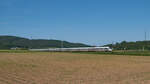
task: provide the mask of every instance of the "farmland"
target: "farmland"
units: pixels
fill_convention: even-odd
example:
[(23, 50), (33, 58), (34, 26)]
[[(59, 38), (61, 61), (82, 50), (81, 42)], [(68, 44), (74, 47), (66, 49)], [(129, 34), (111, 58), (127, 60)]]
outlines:
[(125, 55), (99, 54), (70, 53), (58, 52), (24, 52), (20, 53), (2, 52), (0, 54), (0, 84), (149, 84), (150, 82), (150, 69), (149, 64), (150, 66), (150, 57), (148, 56), (131, 56)]

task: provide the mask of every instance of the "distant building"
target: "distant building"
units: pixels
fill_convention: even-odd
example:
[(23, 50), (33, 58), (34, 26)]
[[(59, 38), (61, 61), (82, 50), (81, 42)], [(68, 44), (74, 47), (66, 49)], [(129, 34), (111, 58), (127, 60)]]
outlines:
[(20, 50), (22, 48), (16, 47), (13, 47), (9, 49), (13, 50)]

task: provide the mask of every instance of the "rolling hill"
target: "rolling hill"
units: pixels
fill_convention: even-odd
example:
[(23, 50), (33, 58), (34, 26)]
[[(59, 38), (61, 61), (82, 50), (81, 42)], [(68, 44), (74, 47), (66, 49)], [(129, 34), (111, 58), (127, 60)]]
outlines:
[[(25, 49), (32, 48), (60, 48), (61, 46), (61, 41), (59, 40), (54, 40), (40, 39), (31, 39), (25, 38), (14, 36), (0, 36), (0, 49), (9, 49), (13, 47), (17, 47)], [(63, 46), (67, 48), (72, 47), (87, 47), (90, 46), (85, 44), (79, 43), (73, 43), (65, 41), (63, 41)]]

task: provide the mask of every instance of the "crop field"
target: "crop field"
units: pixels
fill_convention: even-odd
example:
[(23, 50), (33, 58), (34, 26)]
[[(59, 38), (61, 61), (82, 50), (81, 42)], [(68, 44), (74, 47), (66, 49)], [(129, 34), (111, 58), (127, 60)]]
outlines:
[(148, 56), (138, 56), (118, 55), (112, 55), (92, 54), (69, 53), (59, 52), (34, 52), (36, 53), (31, 52), (19, 53), (15, 53), (1, 52), (0, 55), (0, 84), (150, 84), (150, 57)]

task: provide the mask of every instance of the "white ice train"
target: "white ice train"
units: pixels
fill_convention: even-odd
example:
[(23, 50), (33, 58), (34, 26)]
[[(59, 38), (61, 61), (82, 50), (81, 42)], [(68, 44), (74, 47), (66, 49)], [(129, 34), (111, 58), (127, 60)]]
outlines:
[(61, 51), (65, 52), (69, 52), (82, 51), (87, 52), (85, 51), (89, 52), (93, 52), (91, 51), (96, 52), (101, 52), (102, 51), (106, 52), (110, 52), (113, 50), (111, 48), (107, 47), (79, 47), (77, 48), (55, 48), (41, 49), (28, 49), (31, 51), (46, 51), (57, 52), (61, 52)]

